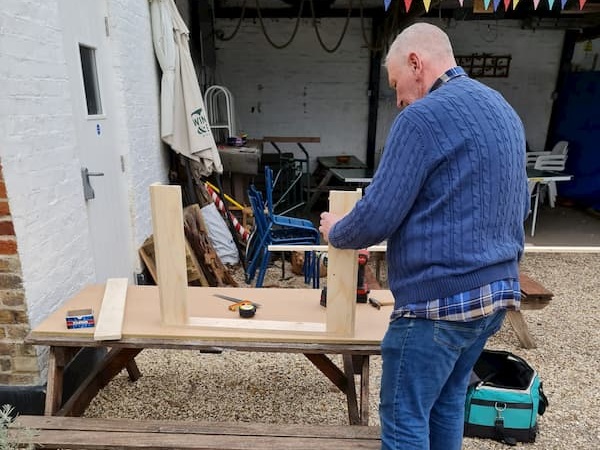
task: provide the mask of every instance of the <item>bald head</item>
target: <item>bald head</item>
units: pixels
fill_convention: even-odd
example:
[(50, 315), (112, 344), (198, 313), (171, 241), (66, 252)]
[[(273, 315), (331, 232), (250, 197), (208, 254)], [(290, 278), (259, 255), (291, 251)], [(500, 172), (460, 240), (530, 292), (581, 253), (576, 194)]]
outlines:
[(425, 96), (435, 81), (439, 77), (449, 69), (456, 66), (456, 63), (450, 41), (446, 33), (436, 26), (426, 23), (418, 23), (408, 27), (399, 34), (392, 44), (387, 54), (385, 64), (387, 68), (390, 87), (396, 91), (398, 107), (403, 107)]

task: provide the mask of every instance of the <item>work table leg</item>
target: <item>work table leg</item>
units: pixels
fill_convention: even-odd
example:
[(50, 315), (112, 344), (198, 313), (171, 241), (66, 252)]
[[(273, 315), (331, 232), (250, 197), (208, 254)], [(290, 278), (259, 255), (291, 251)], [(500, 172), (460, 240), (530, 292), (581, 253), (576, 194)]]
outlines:
[(63, 388), (64, 370), (67, 363), (67, 354), (69, 353), (65, 347), (50, 347), (48, 361), (48, 366), (47, 383), (45, 403), (45, 415), (54, 415), (58, 410), (62, 404)]

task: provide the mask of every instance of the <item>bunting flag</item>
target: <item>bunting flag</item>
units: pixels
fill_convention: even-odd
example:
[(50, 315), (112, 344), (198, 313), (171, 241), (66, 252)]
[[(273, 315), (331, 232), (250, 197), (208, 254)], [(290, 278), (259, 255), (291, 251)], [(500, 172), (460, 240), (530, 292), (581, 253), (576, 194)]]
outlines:
[(561, 0), (561, 9), (564, 9), (567, 2), (567, 0)]
[(408, 14), (412, 1), (413, 0), (404, 0), (405, 8), (405, 10)]
[(579, 0), (580, 11), (581, 10), (582, 10), (586, 2), (586, 0)]
[(515, 10), (520, 0), (513, 0), (513, 10)]
[(493, 0), (493, 7), (494, 11), (496, 11), (499, 5), (501, 0)]
[[(431, 0), (423, 0), (423, 1), (425, 8), (426, 12), (428, 12), (430, 8), (431, 2)], [(583, 0), (579, 0), (581, 1)]]
[(459, 3), (462, 8), (464, 5), (464, 0), (459, 0)]
[(511, 0), (504, 0), (504, 3), (505, 11), (508, 11), (511, 3)]
[(537, 10), (540, 2), (540, 0), (533, 0), (534, 8), (536, 10)]
[(490, 1), (492, 0), (483, 0), (484, 6), (484, 10), (488, 10), (490, 5)]
[(554, 1), (555, 0), (548, 0), (549, 8), (549, 10), (552, 10), (553, 9)]
[(385, 11), (387, 11), (390, 5), (392, 0), (384, 0), (384, 7)]

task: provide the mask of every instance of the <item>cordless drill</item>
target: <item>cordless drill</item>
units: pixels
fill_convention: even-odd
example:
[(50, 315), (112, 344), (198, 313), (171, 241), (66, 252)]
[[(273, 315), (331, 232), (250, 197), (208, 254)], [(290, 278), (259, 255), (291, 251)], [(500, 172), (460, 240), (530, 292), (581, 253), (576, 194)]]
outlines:
[[(369, 252), (366, 250), (359, 250), (358, 259), (358, 269), (357, 284), (356, 303), (367, 303), (368, 295), (370, 291), (368, 288), (366, 281), (365, 272), (366, 266), (368, 262), (369, 256)], [(327, 302), (327, 287), (324, 287), (321, 292), (320, 303), (321, 306), (326, 306)]]
[(366, 250), (360, 250), (358, 256), (358, 266), (357, 289), (357, 297), (356, 299), (357, 303), (366, 303), (370, 291), (368, 288), (366, 281), (365, 272), (369, 257), (369, 252)]

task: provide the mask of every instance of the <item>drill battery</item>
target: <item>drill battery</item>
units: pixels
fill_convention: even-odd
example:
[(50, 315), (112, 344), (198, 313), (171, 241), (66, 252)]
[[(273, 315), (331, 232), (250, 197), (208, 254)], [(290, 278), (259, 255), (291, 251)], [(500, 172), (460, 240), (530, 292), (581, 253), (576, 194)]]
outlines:
[[(365, 271), (366, 266), (368, 261), (368, 251), (364, 250), (360, 250), (358, 257), (358, 273), (357, 282), (356, 303), (367, 303), (368, 295), (370, 291), (366, 282)], [(321, 290), (320, 305), (326, 308), (327, 302), (327, 288), (326, 286)]]

